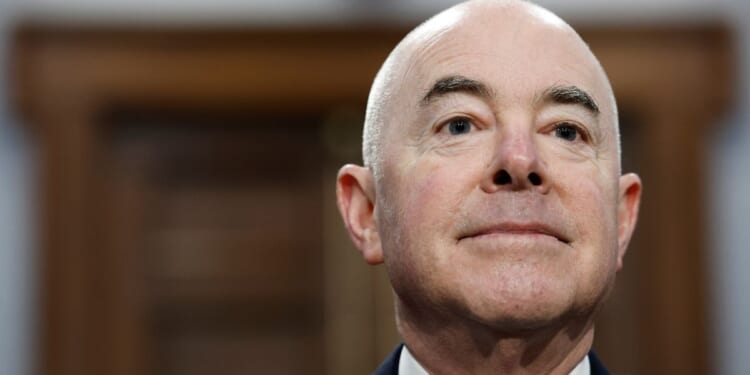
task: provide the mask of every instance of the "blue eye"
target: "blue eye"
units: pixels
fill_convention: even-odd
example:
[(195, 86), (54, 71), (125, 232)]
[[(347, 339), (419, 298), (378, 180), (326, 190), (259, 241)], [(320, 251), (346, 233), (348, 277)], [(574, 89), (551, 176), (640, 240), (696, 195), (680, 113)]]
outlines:
[(580, 136), (579, 131), (576, 127), (568, 124), (562, 124), (554, 130), (556, 137), (569, 141), (574, 141)]
[(472, 126), (469, 120), (464, 118), (458, 118), (450, 121), (448, 125), (448, 129), (451, 135), (455, 135), (464, 134), (470, 132)]

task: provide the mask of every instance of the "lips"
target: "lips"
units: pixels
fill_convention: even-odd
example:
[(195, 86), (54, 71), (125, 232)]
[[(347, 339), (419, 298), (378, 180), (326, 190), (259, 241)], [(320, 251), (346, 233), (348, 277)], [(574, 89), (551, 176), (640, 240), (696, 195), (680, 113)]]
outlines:
[(570, 244), (571, 240), (559, 230), (550, 225), (544, 223), (534, 222), (523, 223), (519, 222), (503, 222), (484, 226), (480, 226), (478, 229), (469, 231), (469, 232), (458, 237), (458, 241), (486, 236), (496, 235), (525, 235), (529, 236), (542, 235), (552, 237), (565, 244)]

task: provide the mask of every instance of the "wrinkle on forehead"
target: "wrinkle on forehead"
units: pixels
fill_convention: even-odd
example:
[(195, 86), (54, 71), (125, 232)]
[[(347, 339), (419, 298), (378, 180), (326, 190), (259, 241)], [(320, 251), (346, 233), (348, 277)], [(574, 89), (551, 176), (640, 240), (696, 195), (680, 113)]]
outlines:
[(414, 72), (419, 62), (429, 59), (433, 54), (438, 53), (438, 49), (433, 47), (446, 42), (445, 36), (449, 35), (457, 25), (459, 25), (462, 19), (466, 17), (466, 10), (461, 7), (454, 7), (434, 17), (416, 29), (406, 37), (399, 47), (402, 51), (405, 67), (401, 69), (400, 78), (404, 79), (410, 77)]
[[(530, 3), (518, 0), (476, 0), (460, 4), (441, 13), (430, 19), (411, 32), (397, 47), (393, 53), (394, 62), (390, 66), (393, 80), (400, 83), (397, 103), (404, 103), (404, 88), (410, 88), (408, 83), (420, 81), (432, 72), (424, 67), (432, 67), (457, 57), (445, 52), (453, 50), (465, 50), (467, 44), (477, 47), (470, 53), (481, 56), (494, 43), (511, 40), (518, 44), (533, 43), (533, 39), (541, 39), (557, 38), (568, 39), (572, 48), (591, 55), (587, 62), (598, 63), (588, 47), (571, 27), (556, 15), (545, 9)], [(511, 34), (511, 37), (503, 38), (502, 34)]]

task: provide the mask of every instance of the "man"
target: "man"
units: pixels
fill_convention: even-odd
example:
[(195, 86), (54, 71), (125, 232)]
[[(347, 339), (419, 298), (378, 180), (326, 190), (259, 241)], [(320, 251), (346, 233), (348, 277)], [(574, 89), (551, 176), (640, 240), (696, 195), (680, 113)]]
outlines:
[(480, 0), (460, 4), (443, 12), (416, 28), (393, 50), (376, 77), (369, 97), (363, 140), (364, 166), (346, 165), (339, 172), (337, 184), (338, 205), (352, 239), (369, 264), (384, 263), (394, 291), (398, 329), (404, 342), (375, 373), (382, 374), (587, 374), (607, 373), (590, 351), (594, 334), (593, 319), (612, 287), (635, 225), (642, 183), (635, 174), (621, 175), (616, 102), (606, 75), (595, 57), (573, 29), (552, 13), (528, 2)]

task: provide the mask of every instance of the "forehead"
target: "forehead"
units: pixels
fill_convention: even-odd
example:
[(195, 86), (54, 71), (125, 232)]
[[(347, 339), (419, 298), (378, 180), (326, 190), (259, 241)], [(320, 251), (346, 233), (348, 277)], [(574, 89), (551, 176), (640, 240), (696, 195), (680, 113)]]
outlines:
[(453, 12), (411, 39), (405, 48), (407, 56), (401, 82), (400, 103), (413, 105), (415, 100), (437, 80), (446, 76), (461, 75), (486, 83), (505, 101), (529, 99), (556, 85), (576, 85), (591, 93), (599, 103), (604, 103), (607, 95), (607, 85), (595, 59), (586, 46), (570, 28), (556, 17), (546, 13), (539, 15), (523, 11), (490, 11)]

